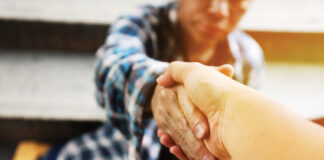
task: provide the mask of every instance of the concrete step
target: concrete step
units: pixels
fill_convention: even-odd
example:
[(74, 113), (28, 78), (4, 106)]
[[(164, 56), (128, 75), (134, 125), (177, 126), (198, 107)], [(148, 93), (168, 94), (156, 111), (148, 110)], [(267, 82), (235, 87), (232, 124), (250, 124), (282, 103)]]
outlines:
[(317, 119), (324, 118), (324, 103), (323, 99), (324, 95), (324, 64), (291, 63), (283, 62), (269, 62), (266, 66), (266, 74), (263, 87), (262, 86), (261, 91), (270, 97), (275, 100), (294, 111), (301, 116), (308, 119)]
[[(110, 23), (120, 14), (127, 12), (138, 5), (152, 2), (148, 0), (122, 0), (117, 2), (112, 0), (95, 0), (91, 1), (81, 0), (0, 0), (0, 48), (29, 50), (33, 49), (42, 50), (56, 50), (89, 52), (94, 53), (97, 48), (103, 43)], [(288, 0), (284, 1), (276, 0), (271, 1), (261, 0), (255, 0), (247, 14), (244, 18), (241, 26), (260, 44), (264, 51), (267, 61), (288, 61), (304, 63), (324, 63), (324, 14), (320, 14), (324, 1), (320, 0)], [(156, 2), (167, 1), (165, 0), (157, 0)]]
[[(90, 24), (102, 24), (106, 25), (111, 23), (116, 17), (133, 9), (137, 5), (148, 3), (153, 3), (149, 0), (121, 0), (117, 1), (113, 0), (94, 0), (90, 1), (86, 0), (0, 0), (0, 18), (5, 19), (26, 20), (35, 21), (56, 22)], [(244, 30), (265, 31), (294, 32), (324, 32), (324, 16), (322, 13), (322, 6), (324, 6), (324, 2), (321, 0), (287, 0), (283, 1), (279, 0), (255, 0), (254, 3), (240, 25)], [(155, 2), (163, 2), (169, 0), (156, 0)]]
[(0, 50), (0, 117), (13, 118), (40, 119), (71, 120), (103, 121), (105, 118), (105, 111), (97, 105), (95, 101), (94, 66), (94, 58), (93, 54), (40, 51), (18, 51)]
[[(104, 121), (106, 112), (96, 104), (94, 96), (94, 54), (41, 51), (0, 50), (0, 118), (23, 119), (57, 120), (70, 121)], [(266, 77), (261, 91), (288, 107), (294, 110), (300, 115), (309, 119), (319, 118), (324, 116), (324, 103), (322, 99), (324, 92), (324, 64), (282, 63), (268, 62), (266, 66)]]

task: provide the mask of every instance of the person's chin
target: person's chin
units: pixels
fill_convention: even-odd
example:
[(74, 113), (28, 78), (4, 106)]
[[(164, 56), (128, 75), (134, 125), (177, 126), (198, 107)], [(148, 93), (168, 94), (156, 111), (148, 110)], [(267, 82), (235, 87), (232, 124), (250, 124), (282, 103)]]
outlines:
[(203, 27), (201, 31), (204, 38), (207, 39), (218, 39), (223, 38), (225, 34), (225, 30), (224, 29), (213, 27), (215, 28), (209, 27)]
[(224, 38), (224, 33), (222, 32), (203, 32), (205, 33), (201, 34), (202, 39), (207, 40), (218, 40)]

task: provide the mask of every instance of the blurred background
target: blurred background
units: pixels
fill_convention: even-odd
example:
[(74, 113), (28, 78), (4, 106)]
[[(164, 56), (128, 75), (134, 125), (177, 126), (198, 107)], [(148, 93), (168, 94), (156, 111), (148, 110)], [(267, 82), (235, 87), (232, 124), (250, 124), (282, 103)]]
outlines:
[[(96, 50), (103, 42), (110, 23), (119, 15), (138, 5), (153, 2), (152, 0), (16, 0), (0, 0), (0, 159), (11, 159), (17, 143), (22, 140), (30, 139), (48, 142), (61, 142), (96, 128), (105, 118), (105, 112), (96, 104), (94, 96), (94, 54)], [(265, 54), (266, 64), (266, 73), (261, 91), (310, 120), (322, 121), (324, 113), (324, 15), (322, 11), (324, 0), (254, 0), (253, 5), (240, 23), (240, 27), (253, 37), (261, 46)], [(154, 0), (154, 2), (162, 2), (166, 0)]]

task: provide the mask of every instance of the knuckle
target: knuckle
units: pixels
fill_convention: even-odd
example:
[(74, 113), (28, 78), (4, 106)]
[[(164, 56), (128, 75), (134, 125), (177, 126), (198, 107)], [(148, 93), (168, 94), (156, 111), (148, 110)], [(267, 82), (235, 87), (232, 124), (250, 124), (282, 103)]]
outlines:
[(159, 97), (163, 99), (166, 98), (167, 98), (168, 92), (170, 92), (166, 89), (162, 89), (160, 92), (160, 96)]
[(164, 89), (163, 89), (160, 91), (159, 98), (162, 102), (165, 102), (174, 101), (176, 97), (175, 91), (171, 89), (167, 88), (166, 88)]
[(166, 129), (167, 125), (167, 123), (165, 122), (167, 122), (165, 118), (163, 117), (165, 116), (157, 115), (159, 116), (154, 116), (155, 121), (158, 127), (162, 129)]
[(200, 64), (202, 63), (196, 62), (192, 62), (192, 67), (195, 68), (199, 68), (204, 65)]

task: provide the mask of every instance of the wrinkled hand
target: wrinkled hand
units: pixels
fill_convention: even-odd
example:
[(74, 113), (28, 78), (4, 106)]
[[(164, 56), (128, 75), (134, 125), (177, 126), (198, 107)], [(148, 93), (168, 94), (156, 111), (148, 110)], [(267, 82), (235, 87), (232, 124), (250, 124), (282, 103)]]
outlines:
[[(180, 159), (202, 159), (206, 154), (211, 155), (205, 146), (202, 140), (199, 140), (194, 134), (192, 130), (196, 125), (197, 127), (197, 122), (202, 122), (203, 120), (204, 125), (208, 125), (206, 120), (200, 111), (195, 107), (191, 105), (185, 106), (192, 103), (188, 102), (188, 99), (186, 95), (182, 86), (178, 86), (171, 88), (165, 88), (161, 86), (157, 86), (153, 95), (151, 103), (154, 118), (159, 128), (171, 136), (175, 142), (174, 142), (169, 138), (169, 146), (176, 144), (180, 146), (185, 155), (177, 156)], [(180, 105), (188, 107), (185, 111), (180, 110)], [(186, 119), (189, 114), (192, 116), (190, 118)], [(188, 124), (187, 120), (193, 122)], [(182, 151), (178, 148), (179, 152)], [(192, 124), (192, 126), (188, 125)]]
[(211, 128), (210, 136), (206, 139), (204, 141), (208, 149), (216, 156), (222, 158), (228, 158), (230, 157), (223, 143), (222, 136), (222, 119), (225, 103), (226, 105), (227, 92), (225, 88), (226, 84), (226, 76), (220, 74), (220, 72), (230, 77), (234, 71), (232, 67), (227, 65), (219, 67), (218, 72), (214, 70), (209, 67), (197, 63), (173, 62), (169, 67), (165, 74), (164, 74), (157, 80), (158, 84), (166, 86), (171, 86), (176, 83), (182, 84), (185, 86), (185, 90), (188, 94), (190, 98), (193, 102), (204, 114), (208, 118), (209, 122), (209, 128)]

